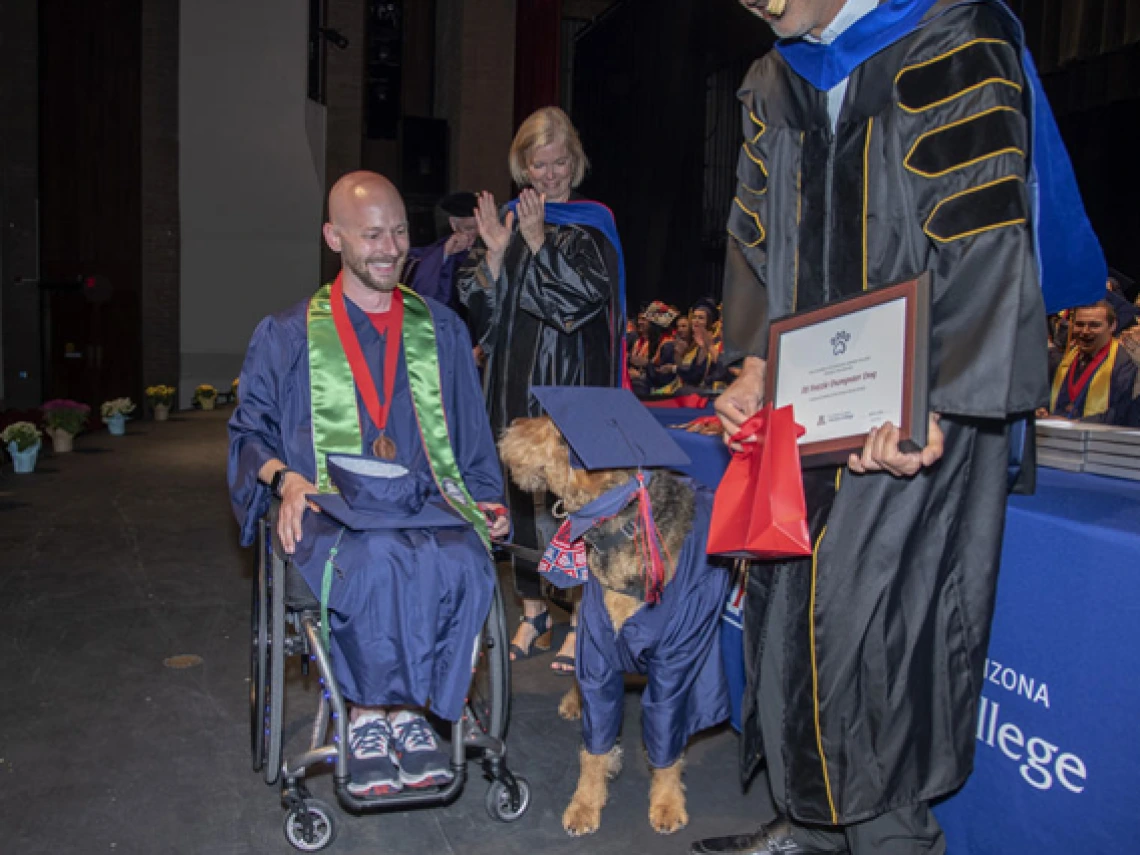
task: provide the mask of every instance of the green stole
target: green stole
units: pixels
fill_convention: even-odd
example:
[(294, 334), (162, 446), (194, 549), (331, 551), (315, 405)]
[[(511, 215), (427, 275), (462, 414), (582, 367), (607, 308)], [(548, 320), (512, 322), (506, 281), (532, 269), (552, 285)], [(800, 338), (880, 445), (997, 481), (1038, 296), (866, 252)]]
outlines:
[[(489, 553), (492, 549), (487, 520), (468, 491), (455, 458), (444, 408), (435, 329), (428, 304), (415, 292), (401, 285), (404, 302), (402, 330), (403, 346), (414, 410), (425, 453), (434, 479), (441, 493), (452, 508), (474, 526)], [(310, 300), (307, 317), (313, 447), (317, 470), (317, 487), (322, 492), (336, 491), (328, 478), (326, 455), (332, 453), (361, 455), (363, 441), (354, 378), (333, 319), (330, 301), (331, 284), (325, 284)]]

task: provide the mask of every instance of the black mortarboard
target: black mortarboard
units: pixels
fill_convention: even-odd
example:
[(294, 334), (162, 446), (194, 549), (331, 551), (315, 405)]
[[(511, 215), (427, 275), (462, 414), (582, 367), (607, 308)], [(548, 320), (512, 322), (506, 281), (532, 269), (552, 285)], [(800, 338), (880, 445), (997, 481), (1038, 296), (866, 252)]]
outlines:
[(476, 194), (469, 192), (457, 192), (444, 197), (439, 203), (439, 207), (450, 216), (464, 218), (473, 217), (477, 204)]
[(669, 434), (629, 390), (618, 388), (533, 386), (531, 391), (558, 428), (570, 447), (572, 466), (589, 470), (669, 467), (678, 468), (690, 464), (690, 459)]
[(710, 325), (716, 322), (720, 318), (720, 313), (714, 300), (710, 298), (702, 298), (694, 303), (692, 310), (702, 309), (706, 311)]
[(1109, 278), (1117, 283), (1120, 293), (1130, 302), (1134, 301), (1137, 297), (1137, 287), (1135, 281), (1130, 277), (1115, 268), (1108, 267)]

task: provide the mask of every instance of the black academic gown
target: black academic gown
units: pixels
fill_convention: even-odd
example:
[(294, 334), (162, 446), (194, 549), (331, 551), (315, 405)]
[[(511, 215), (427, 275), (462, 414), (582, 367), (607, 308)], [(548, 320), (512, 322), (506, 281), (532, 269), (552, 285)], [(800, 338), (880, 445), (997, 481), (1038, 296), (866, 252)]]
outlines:
[(541, 415), (541, 407), (529, 397), (530, 387), (544, 385), (577, 386), (613, 386), (617, 375), (610, 321), (621, 312), (616, 254), (601, 232), (583, 225), (547, 225), (545, 242), (538, 254), (532, 253), (516, 226), (506, 251), (498, 279), (492, 279), (485, 261), (485, 250), (480, 246), (460, 270), (457, 281), (461, 298), (486, 324), (479, 339), (488, 353), (486, 395), (491, 424), (496, 435), (515, 418)]
[[(828, 115), (826, 95), (795, 75), (775, 50), (753, 66), (740, 89), (745, 134), (729, 228), (724, 309), (726, 360), (765, 355), (769, 320), (931, 271), (934, 277), (930, 409), (941, 414), (946, 453), (938, 464), (909, 479), (815, 469), (804, 474), (815, 552), (813, 559), (755, 566), (749, 576), (745, 624), (749, 686), (743, 705), (742, 773), (750, 778), (768, 749), (784, 752), (788, 803), (779, 806), (801, 822), (847, 824), (949, 793), (972, 771), (976, 712), (990, 630), (1004, 519), (1010, 420), (1048, 403), (1044, 311), (1035, 261), (1026, 178), (1028, 94), (1015, 34), (989, 4), (941, 2), (931, 12), (946, 14), (875, 55), (852, 72), (835, 134)], [(781, 744), (763, 745), (758, 710), (766, 697), (761, 664), (764, 643), (782, 644), (787, 663), (782, 679), (787, 706)], [(766, 621), (776, 574), (787, 575), (787, 620), (779, 627)]]
[[(539, 416), (543, 410), (530, 394), (531, 386), (616, 386), (621, 373), (622, 354), (614, 352), (616, 339), (611, 330), (612, 320), (623, 316), (617, 251), (598, 229), (582, 225), (545, 225), (545, 245), (535, 255), (515, 226), (498, 278), (493, 280), (485, 260), (486, 249), (480, 244), (456, 278), (460, 296), (477, 324), (476, 337), (489, 357), (483, 376), (486, 401), (492, 429), (497, 437), (515, 418)], [(537, 550), (545, 547), (552, 519), (536, 506), (532, 497), (509, 482), (508, 495), (514, 542)], [(536, 599), (540, 594), (535, 562), (516, 557), (514, 561), (519, 595)]]

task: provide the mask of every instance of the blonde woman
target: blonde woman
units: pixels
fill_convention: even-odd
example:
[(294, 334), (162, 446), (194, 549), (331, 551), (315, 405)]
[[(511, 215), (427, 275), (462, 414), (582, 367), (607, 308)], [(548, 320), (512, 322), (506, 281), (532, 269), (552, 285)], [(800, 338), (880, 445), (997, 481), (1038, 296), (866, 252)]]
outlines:
[[(488, 356), (485, 391), (492, 428), (498, 434), (515, 418), (539, 415), (542, 410), (529, 394), (532, 385), (615, 386), (622, 384), (624, 367), (624, 277), (620, 244), (612, 213), (602, 205), (581, 198), (574, 192), (585, 176), (589, 164), (574, 126), (562, 110), (550, 107), (538, 110), (522, 123), (509, 150), (509, 166), (521, 194), (500, 211), (491, 193), (480, 193), (475, 215), (482, 244), (457, 280), (461, 297), (474, 314), (490, 319), (479, 340)], [(534, 562), (515, 557), (516, 587), (523, 604), (523, 619), (510, 647), (513, 660), (550, 647), (551, 621)], [(550, 518), (545, 498), (524, 493), (511, 485), (509, 500), (515, 544), (541, 550), (549, 534)], [(572, 630), (552, 667), (558, 672), (573, 673), (575, 637)]]

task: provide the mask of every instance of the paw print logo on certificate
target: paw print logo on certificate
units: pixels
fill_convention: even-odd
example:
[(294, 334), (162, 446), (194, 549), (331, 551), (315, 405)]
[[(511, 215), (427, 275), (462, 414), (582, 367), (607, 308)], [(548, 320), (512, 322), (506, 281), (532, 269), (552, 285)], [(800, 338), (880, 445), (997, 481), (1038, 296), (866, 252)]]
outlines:
[(840, 356), (846, 353), (848, 344), (851, 338), (850, 334), (844, 330), (841, 330), (832, 337), (830, 341), (833, 351), (833, 356)]

